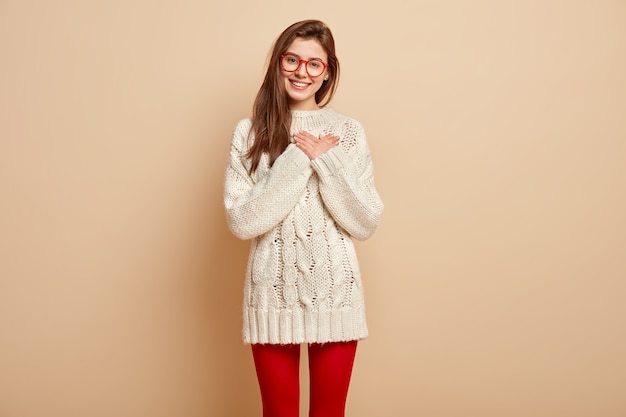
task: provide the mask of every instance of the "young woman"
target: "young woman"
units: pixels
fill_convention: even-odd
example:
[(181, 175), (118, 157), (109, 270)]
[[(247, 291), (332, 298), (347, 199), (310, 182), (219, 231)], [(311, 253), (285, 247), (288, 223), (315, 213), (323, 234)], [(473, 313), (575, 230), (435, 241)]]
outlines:
[(359, 122), (326, 107), (337, 87), (339, 68), (332, 33), (322, 21), (308, 20), (293, 24), (283, 31), (274, 43), (265, 78), (254, 103), (252, 118), (239, 121), (233, 132), (229, 163), (225, 177), (225, 205), (230, 229), (239, 239), (252, 239), (244, 292), (243, 339), (251, 345), (261, 393), (264, 417), (297, 417), (299, 412), (299, 364), (301, 344), (308, 344), (310, 379), (310, 417), (344, 417), (345, 404), (358, 340), (367, 336), (362, 283), (352, 238), (364, 241), (374, 233), (383, 210), (383, 204), (375, 188), (372, 163), (363, 128)]

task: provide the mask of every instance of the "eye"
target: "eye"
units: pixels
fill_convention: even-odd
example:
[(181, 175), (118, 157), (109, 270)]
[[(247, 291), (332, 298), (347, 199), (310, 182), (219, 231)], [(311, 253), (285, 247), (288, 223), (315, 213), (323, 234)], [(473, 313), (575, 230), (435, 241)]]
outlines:
[(322, 61), (315, 60), (311, 60), (309, 63), (310, 66), (315, 69), (318, 69), (324, 66), (323, 65), (321, 62)]
[(298, 63), (298, 59), (295, 56), (291, 55), (286, 55), (285, 58), (284, 57), (286, 63), (293, 64)]

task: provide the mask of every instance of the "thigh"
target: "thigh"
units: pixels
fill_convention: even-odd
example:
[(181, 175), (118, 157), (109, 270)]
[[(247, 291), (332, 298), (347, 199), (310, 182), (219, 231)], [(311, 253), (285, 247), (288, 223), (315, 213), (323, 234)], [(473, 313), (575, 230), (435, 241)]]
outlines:
[(296, 344), (290, 345), (252, 344), (252, 351), (263, 404), (263, 417), (297, 417), (299, 412), (299, 380), (300, 346)]
[(310, 344), (309, 351), (310, 386), (311, 392), (310, 405), (310, 417), (344, 417), (345, 407), (357, 345), (356, 341), (349, 342), (318, 344)]

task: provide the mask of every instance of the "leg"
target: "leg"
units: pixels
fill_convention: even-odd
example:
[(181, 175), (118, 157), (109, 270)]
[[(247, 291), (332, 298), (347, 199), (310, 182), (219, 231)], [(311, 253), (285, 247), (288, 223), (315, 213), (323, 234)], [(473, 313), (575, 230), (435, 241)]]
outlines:
[(309, 349), (310, 389), (310, 410), (309, 417), (345, 417), (345, 407), (357, 345), (357, 340), (348, 342), (319, 344), (310, 344)]
[(299, 417), (299, 379), (300, 345), (252, 344), (252, 351), (262, 399), (263, 409), (263, 417)]

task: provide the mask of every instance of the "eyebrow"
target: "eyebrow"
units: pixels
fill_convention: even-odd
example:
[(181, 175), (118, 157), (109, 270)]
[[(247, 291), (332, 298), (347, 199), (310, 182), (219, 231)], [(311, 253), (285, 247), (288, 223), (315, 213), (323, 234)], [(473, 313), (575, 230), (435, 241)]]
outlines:
[[(295, 53), (288, 51), (283, 54), (285, 55), (290, 54), (288, 55), (293, 55), (299, 58), (303, 58), (301, 56)], [(309, 60), (319, 60), (323, 62), (325, 62), (322, 58), (317, 57), (313, 57), (308, 59)]]

